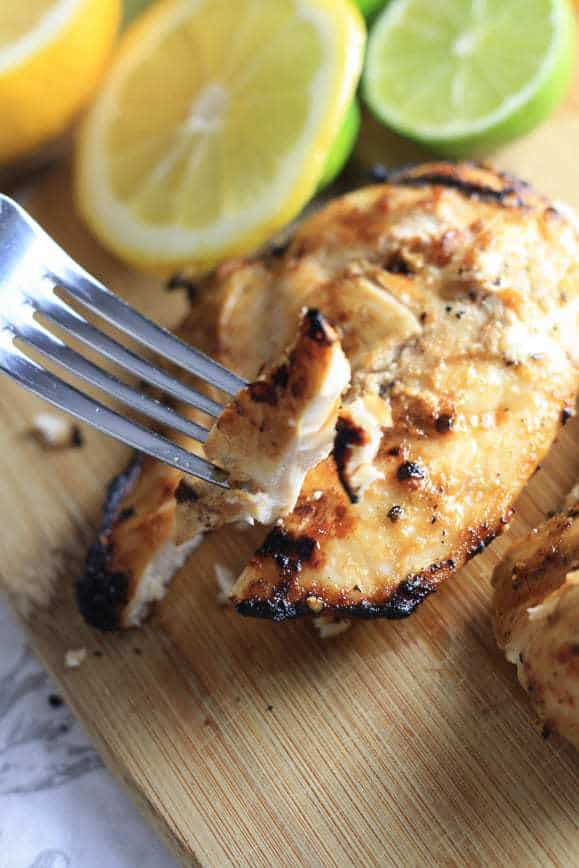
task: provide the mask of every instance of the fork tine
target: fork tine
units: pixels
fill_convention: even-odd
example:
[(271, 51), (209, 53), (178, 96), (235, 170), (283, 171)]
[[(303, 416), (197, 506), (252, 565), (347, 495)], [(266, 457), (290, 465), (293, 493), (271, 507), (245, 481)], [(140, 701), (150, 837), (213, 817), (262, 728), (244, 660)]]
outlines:
[(110, 292), (87, 273), (83, 273), (68, 274), (64, 288), (76, 299), (80, 301), (92, 311), (145, 346), (217, 388), (232, 396), (236, 394), (248, 383), (204, 354), (188, 345), (172, 334), (131, 308), (122, 300)]
[[(7, 227), (17, 219), (27, 238), (28, 247), (32, 247), (29, 240), (34, 239), (36, 261), (44, 264), (47, 269), (47, 275), (88, 308), (142, 344), (154, 350), (189, 372), (231, 395), (235, 394), (246, 385), (245, 381), (199, 351), (189, 346), (173, 335), (134, 310), (112, 293), (70, 257), (21, 206), (5, 195), (0, 194), (0, 215)], [(8, 260), (12, 260), (15, 252), (8, 247), (2, 250)]]
[(29, 322), (13, 326), (14, 334), (38, 350), (46, 357), (56, 362), (65, 369), (111, 396), (121, 401), (126, 405), (153, 419), (202, 443), (206, 441), (209, 433), (207, 429), (184, 417), (155, 399), (138, 392), (130, 386), (93, 364), (36, 323)]
[(28, 390), (59, 408), (118, 440), (179, 470), (224, 488), (229, 488), (222, 472), (212, 464), (185, 450), (163, 437), (124, 417), (69, 385), (33, 362), (12, 345), (8, 350), (0, 345), (0, 369)]
[(46, 295), (42, 297), (28, 297), (28, 303), (36, 310), (44, 315), (49, 321), (111, 360), (120, 365), (131, 373), (158, 387), (172, 397), (189, 404), (207, 414), (216, 417), (222, 412), (223, 406), (175, 379), (146, 360), (140, 357), (94, 327), (55, 296), (51, 297)]

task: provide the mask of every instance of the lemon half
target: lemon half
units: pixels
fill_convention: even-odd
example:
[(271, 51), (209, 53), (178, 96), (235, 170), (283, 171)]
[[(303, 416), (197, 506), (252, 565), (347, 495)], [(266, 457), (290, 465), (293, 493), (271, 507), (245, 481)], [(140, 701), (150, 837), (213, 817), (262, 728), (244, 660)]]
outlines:
[(95, 88), (110, 52), (121, 17), (121, 0), (2, 0), (0, 6), (0, 161), (3, 165), (32, 152), (46, 142), (62, 133), (75, 114), (85, 105)]
[(114, 65), (83, 126), (78, 149), (76, 184), (80, 210), (98, 238), (120, 257), (139, 266), (165, 270), (187, 263), (206, 268), (224, 257), (248, 252), (296, 215), (315, 190), (324, 172), (327, 158), (352, 101), (362, 66), (365, 36), (363, 19), (349, 0), (171, 0), (165, 0), (147, 10), (127, 32)]

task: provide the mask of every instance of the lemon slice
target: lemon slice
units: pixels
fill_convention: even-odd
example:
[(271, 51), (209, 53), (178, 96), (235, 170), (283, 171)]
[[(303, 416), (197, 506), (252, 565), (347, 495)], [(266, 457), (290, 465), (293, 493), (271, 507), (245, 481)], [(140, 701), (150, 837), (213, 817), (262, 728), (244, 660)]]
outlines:
[(0, 0), (0, 147), (0, 164), (4, 164), (33, 151), (45, 142), (63, 132), (70, 120), (91, 96), (109, 55), (121, 17), (121, 0)]
[(445, 155), (465, 156), (483, 153), (532, 129), (554, 108), (563, 95), (569, 80), (575, 49), (575, 18), (569, 0), (448, 0), (433, 4), (431, 0), (391, 0), (375, 23), (369, 42), (363, 89), (366, 101), (378, 119), (405, 135)]
[(364, 25), (358, 10), (347, 0), (165, 0), (146, 11), (127, 32), (114, 65), (84, 125), (79, 142), (76, 181), (80, 210), (100, 240), (120, 257), (139, 266), (166, 269), (187, 263), (206, 267), (227, 256), (246, 253), (295, 216), (315, 190), (325, 170), (328, 154), (346, 116), (360, 75), (364, 46)]

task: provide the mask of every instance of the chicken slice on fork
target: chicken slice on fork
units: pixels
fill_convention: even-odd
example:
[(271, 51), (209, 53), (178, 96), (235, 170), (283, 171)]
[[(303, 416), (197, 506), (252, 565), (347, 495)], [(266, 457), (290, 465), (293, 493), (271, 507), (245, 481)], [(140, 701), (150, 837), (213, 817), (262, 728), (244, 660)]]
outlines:
[(307, 309), (302, 317), (297, 338), (293, 345), (276, 363), (229, 402), (211, 430), (203, 451), (207, 458), (228, 473), (231, 489), (225, 492), (197, 479), (183, 479), (175, 493), (180, 508), (177, 512), (177, 539), (185, 541), (200, 532), (235, 522), (270, 524), (291, 512), (295, 506), (307, 472), (328, 456), (332, 450), (341, 398), (350, 382), (350, 367), (342, 349), (336, 332), (316, 309)]

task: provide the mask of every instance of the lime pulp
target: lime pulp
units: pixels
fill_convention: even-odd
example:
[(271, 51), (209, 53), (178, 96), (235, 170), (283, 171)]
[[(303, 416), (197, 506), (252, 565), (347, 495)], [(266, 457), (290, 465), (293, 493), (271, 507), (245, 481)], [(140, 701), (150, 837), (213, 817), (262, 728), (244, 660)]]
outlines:
[(355, 2), (367, 21), (372, 19), (386, 4), (387, 0), (355, 0)]
[(425, 0), (392, 0), (377, 19), (370, 35), (362, 94), (375, 116), (390, 127), (444, 155), (459, 157), (484, 153), (527, 132), (544, 119), (562, 98), (569, 80), (573, 62), (575, 39), (575, 15), (568, 0), (486, 0), (485, 4), (462, 0), (446, 0), (440, 4)]

